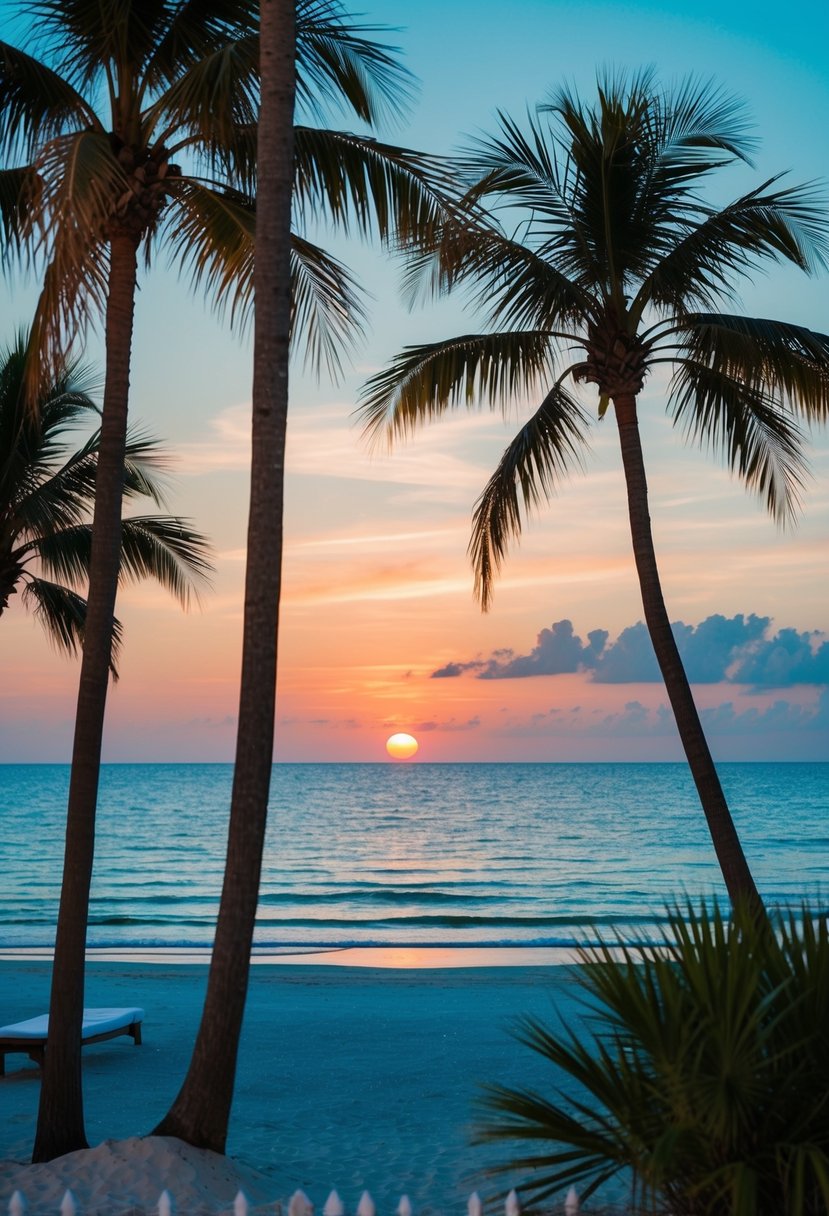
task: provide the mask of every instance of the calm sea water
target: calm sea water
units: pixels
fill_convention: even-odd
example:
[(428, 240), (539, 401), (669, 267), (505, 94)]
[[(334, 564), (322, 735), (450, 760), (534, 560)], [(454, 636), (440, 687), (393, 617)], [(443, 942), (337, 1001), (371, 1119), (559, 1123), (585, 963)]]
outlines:
[[(724, 894), (688, 770), (681, 764), (324, 765), (279, 765), (274, 770), (269, 827), (256, 935), (257, 947), (432, 944), (448, 945), (571, 944), (612, 928), (633, 941), (651, 932), (669, 898), (679, 895)], [(103, 770), (89, 940), (92, 946), (206, 946), (210, 944), (220, 888), (232, 769), (230, 765), (108, 765)], [(829, 764), (723, 764), (722, 779), (757, 882), (771, 905), (809, 899), (829, 903)], [(43, 765), (0, 766), (0, 947), (52, 945), (61, 870), (68, 767)]]

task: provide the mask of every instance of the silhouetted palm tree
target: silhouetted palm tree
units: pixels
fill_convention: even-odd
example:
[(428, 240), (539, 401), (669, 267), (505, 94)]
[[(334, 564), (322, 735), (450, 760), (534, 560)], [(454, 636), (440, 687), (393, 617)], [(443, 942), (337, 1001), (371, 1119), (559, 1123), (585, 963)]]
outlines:
[[(31, 410), (24, 401), (24, 385), (27, 340), (20, 334), (12, 348), (0, 354), (0, 617), (8, 607), (10, 597), (20, 591), (23, 604), (32, 609), (57, 649), (75, 655), (82, 645), (87, 605), (82, 592), (88, 580), (91, 545), (91, 526), (99, 436), (95, 433), (74, 453), (68, 448), (65, 435), (97, 410), (89, 393), (92, 383), (90, 373), (76, 363), (68, 364)], [(154, 578), (187, 608), (194, 584), (202, 583), (211, 568), (208, 541), (178, 517), (156, 514), (122, 519), (121, 579)], [(164, 504), (163, 488), (158, 476), (167, 464), (157, 442), (148, 437), (127, 438), (123, 498), (150, 497), (158, 507)], [(117, 677), (114, 662), (121, 636), (121, 625), (115, 620), (111, 671)]]
[[(337, 0), (295, 5), (292, 0), (263, 0), (261, 7), (261, 103), (255, 157), (257, 165), (254, 374), (251, 497), (248, 535), (242, 680), (227, 861), (204, 1010), (188, 1074), (172, 1106), (155, 1131), (222, 1152), (226, 1140), (256, 914), (273, 752), (277, 632), (281, 571), (283, 487), (288, 391), (288, 342), (292, 324), (303, 329), (312, 363), (337, 370), (341, 346), (353, 337), (363, 318), (362, 305), (342, 267), (329, 259), (315, 276), (299, 274), (295, 260), (306, 244), (295, 235), (290, 246), (291, 187), (297, 221), (309, 217), (399, 244), (434, 239), (450, 206), (451, 183), (447, 170), (433, 159), (349, 134), (292, 124), (294, 103), (316, 110), (323, 101), (343, 105), (356, 116), (376, 125), (385, 109), (405, 99), (408, 80), (387, 49), (364, 36), (378, 31), (353, 23)], [(319, 46), (319, 61), (307, 53), (308, 18), (319, 21), (324, 15), (334, 42), (353, 59), (354, 71), (321, 72), (323, 41)], [(333, 297), (329, 271), (342, 278), (329, 309), (320, 315), (316, 296)], [(288, 290), (289, 259), (293, 259), (293, 303)]]
[[(173, 254), (220, 305), (244, 316), (252, 296), (259, 82), (258, 5), (251, 0), (132, 0), (98, 6), (82, 0), (28, 0), (19, 7), (35, 23), (43, 58), (0, 42), (0, 139), (9, 165), (0, 172), (0, 220), (7, 243), (26, 246), (47, 264), (34, 327), (30, 396), (42, 367), (54, 366), (67, 334), (78, 332), (92, 315), (103, 314), (107, 356), (86, 631), (73, 747), (64, 871), (53, 972), (49, 1044), (44, 1069), (35, 1157), (42, 1160), (84, 1145), (80, 1060), (84, 952), (101, 746), (119, 557), (120, 506), (138, 253), (148, 258), (165, 238)], [(428, 159), (356, 134), (299, 126), (294, 139), (296, 214), (300, 222), (305, 214), (402, 240), (430, 231), (441, 216), (440, 201), (428, 179)], [(408, 90), (408, 79), (390, 52), (366, 36), (371, 30), (348, 21), (337, 0), (301, 0), (297, 8), (297, 98), (313, 118), (333, 103), (371, 125)], [(291, 243), (292, 323), (314, 365), (336, 364), (339, 353), (359, 331), (363, 315), (359, 292), (347, 269), (304, 236), (295, 233)]]
[(814, 189), (766, 181), (722, 208), (707, 203), (699, 188), (712, 171), (747, 156), (751, 145), (741, 107), (712, 86), (689, 81), (672, 91), (660, 89), (652, 72), (608, 79), (600, 84), (598, 102), (591, 106), (564, 90), (530, 119), (527, 131), (503, 114), (497, 135), (479, 140), (462, 161), (471, 205), (490, 212), (462, 229), (454, 225), (410, 269), (411, 288), (428, 272), (436, 291), (469, 285), (495, 329), (407, 349), (368, 383), (362, 412), (373, 435), (394, 438), (453, 407), (482, 401), (501, 408), (529, 394), (541, 403), (507, 449), (476, 505), (470, 547), (477, 593), (485, 609), (508, 544), (521, 533), (523, 513), (553, 495), (562, 473), (581, 462), (589, 419), (572, 388), (585, 383), (597, 385), (599, 419), (613, 404), (627, 489), (629, 520), (645, 618), (729, 894), (763, 909), (720, 785), (666, 613), (654, 551), (638, 422), (640, 392), (651, 370), (672, 367), (668, 412), (689, 437), (717, 451), (779, 521), (793, 516), (804, 467), (800, 420), (826, 419), (829, 402), (829, 338), (797, 325), (721, 311), (733, 295), (733, 281), (762, 261), (790, 262), (806, 272), (826, 260), (829, 225)]
[(199, 1147), (225, 1151), (258, 901), (273, 756), (278, 620), (282, 566), (283, 497), (291, 319), (290, 263), (291, 247), (291, 213), (294, 173), (294, 132), (296, 23), (295, 0), (260, 0), (261, 97), (258, 130), (251, 490), (247, 544), (241, 689), (226, 866), (202, 1017), (187, 1074), (168, 1113), (155, 1130), (155, 1134), (175, 1136)]

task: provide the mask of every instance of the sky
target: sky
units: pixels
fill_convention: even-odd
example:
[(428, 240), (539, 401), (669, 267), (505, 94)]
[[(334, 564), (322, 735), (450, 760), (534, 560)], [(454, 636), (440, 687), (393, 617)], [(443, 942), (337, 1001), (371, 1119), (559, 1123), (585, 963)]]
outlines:
[[(353, 416), (362, 383), (405, 345), (472, 331), (480, 322), (455, 299), (409, 310), (400, 296), (398, 268), (376, 249), (338, 239), (328, 244), (356, 270), (371, 295), (369, 333), (339, 383), (316, 379), (299, 364), (292, 368), (286, 501), (286, 556), (279, 644), (276, 757), (280, 761), (383, 761), (387, 736), (407, 730), (420, 740), (416, 761), (676, 760), (682, 756), (646, 635), (630, 549), (619, 457), (611, 419), (593, 426), (588, 459), (534, 519), (505, 564), (489, 614), (475, 604), (466, 550), (473, 504), (522, 417), (522, 401), (508, 419), (479, 410), (452, 414), (389, 453), (371, 453)], [(364, 20), (388, 26), (420, 88), (406, 119), (383, 132), (385, 139), (448, 154), (468, 136), (492, 128), (496, 109), (519, 117), (565, 81), (590, 96), (601, 68), (655, 66), (665, 81), (692, 73), (716, 79), (745, 100), (762, 141), (754, 168), (724, 171), (722, 200), (783, 170), (796, 182), (827, 176), (829, 161), (829, 81), (824, 70), (829, 20), (824, 3), (794, 0), (783, 9), (758, 2), (563, 4), (547, 0), (501, 2), (360, 0)], [(811, 437), (809, 478), (797, 527), (781, 531), (712, 455), (687, 445), (664, 412), (665, 382), (652, 377), (641, 396), (641, 421), (655, 538), (669, 615), (675, 622), (715, 759), (823, 760), (829, 740), (829, 438), (824, 430)], [(117, 608), (126, 634), (119, 682), (110, 693), (103, 758), (112, 762), (233, 760), (242, 616), (251, 365), (250, 336), (232, 332), (162, 261), (143, 277), (137, 303), (130, 413), (134, 422), (163, 438), (172, 458), (169, 504), (212, 538), (217, 566), (212, 586), (186, 615), (151, 583), (123, 588)], [(70, 756), (78, 664), (52, 651), (39, 626), (15, 601), (0, 622), (0, 761), (66, 762)], [(775, 268), (741, 289), (743, 308), (829, 332), (829, 276), (813, 279)], [(31, 316), (36, 286), (18, 277), (0, 286), (0, 312), (8, 335)], [(100, 340), (92, 334), (84, 351), (91, 364), (101, 366)]]

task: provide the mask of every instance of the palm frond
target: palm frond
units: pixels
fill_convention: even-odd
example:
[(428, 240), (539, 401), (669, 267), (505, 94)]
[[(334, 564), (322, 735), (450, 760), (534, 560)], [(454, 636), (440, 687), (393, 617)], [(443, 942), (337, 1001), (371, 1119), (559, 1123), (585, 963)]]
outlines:
[(152, 90), (160, 90), (177, 80), (183, 65), (188, 65), (198, 61), (232, 38), (239, 38), (255, 32), (258, 26), (258, 3), (254, 0), (180, 0), (168, 10), (166, 27), (158, 36), (145, 64), (144, 73)]
[(546, 396), (539, 408), (510, 443), (475, 506), (469, 550), (475, 578), (475, 593), (485, 611), (490, 606), (496, 577), (510, 543), (520, 537), (522, 526), (522, 510), (528, 512), (553, 496), (561, 480), (575, 467), (581, 468), (583, 451), (587, 445), (585, 430), (589, 419), (576, 401), (559, 382)]
[[(198, 587), (206, 585), (212, 566), (209, 543), (203, 535), (190, 528), (183, 519), (169, 516), (135, 516), (122, 519), (121, 531), (121, 580), (131, 581), (152, 578), (173, 595), (186, 609), (193, 594), (198, 594)], [(83, 585), (88, 579), (92, 542), (92, 524), (82, 524), (39, 537), (32, 550), (52, 577), (77, 586)]]
[(148, 516), (133, 516), (122, 520), (122, 542), (121, 577), (133, 581), (145, 578), (153, 578), (177, 599), (183, 608), (187, 608), (194, 597), (198, 599), (199, 589), (207, 586), (213, 567), (210, 556), (211, 548), (205, 536), (191, 528), (186, 521), (178, 517)]
[(499, 109), (497, 116), (499, 130), (494, 136), (483, 135), (475, 139), (468, 150), (459, 157), (459, 168), (472, 195), (477, 198), (497, 196), (540, 214), (547, 223), (566, 223), (572, 217), (566, 202), (557, 147), (550, 141), (547, 133), (531, 112), (527, 116), (527, 134), (517, 121)]
[(404, 280), (404, 291), (412, 304), (425, 295), (451, 291), (467, 285), (472, 303), (481, 308), (491, 325), (557, 331), (579, 343), (581, 329), (597, 315), (601, 302), (543, 255), (514, 239), (510, 239), (489, 224), (476, 220), (466, 223), (456, 219), (446, 224), (434, 246), (409, 254)]
[(130, 428), (127, 434), (125, 455), (123, 498), (128, 499), (138, 496), (149, 497), (157, 506), (164, 507), (166, 499), (166, 494), (163, 477), (170, 470), (171, 464), (170, 458), (156, 437)]
[(77, 80), (78, 86), (94, 94), (103, 75), (111, 75), (112, 65), (120, 65), (123, 80), (140, 78), (148, 58), (168, 27), (175, 0), (146, 0), (101, 4), (91, 0), (27, 0), (26, 8), (41, 36), (60, 60), (64, 76)]
[[(73, 657), (82, 649), (87, 603), (83, 597), (74, 591), (39, 577), (28, 576), (23, 592), (23, 601), (27, 608), (31, 608), (36, 618), (42, 625), (55, 648)], [(123, 631), (119, 619), (113, 618), (110, 671), (114, 681), (118, 679), (116, 663), (121, 647)]]
[[(649, 218), (641, 204), (640, 188), (649, 171), (654, 152), (647, 130), (649, 75), (644, 73), (628, 81), (624, 76), (600, 86), (598, 105), (588, 106), (566, 88), (549, 104), (559, 126), (559, 141), (566, 156), (567, 201), (572, 218), (562, 235), (570, 245), (568, 252), (576, 267), (580, 262), (588, 279), (600, 285), (619, 311), (630, 283), (639, 271), (652, 232)], [(554, 232), (552, 239), (557, 245), (561, 237)], [(578, 245), (572, 239), (578, 233)]]
[(20, 168), (0, 169), (0, 238), (2, 245), (0, 256), (0, 266), (12, 254), (18, 256), (23, 252), (25, 236), (29, 230), (29, 214), (32, 209), (38, 210), (40, 203), (40, 178), (32, 166), (25, 166)]
[(170, 184), (174, 204), (167, 213), (164, 232), (170, 243), (172, 259), (190, 271), (194, 288), (205, 287), (220, 313), (229, 309), (231, 323), (247, 324), (253, 300), (253, 276), (255, 233), (255, 204), (252, 198), (235, 191), (214, 189), (191, 178), (181, 178)]
[(516, 331), (490, 334), (463, 335), (447, 341), (407, 347), (392, 362), (388, 368), (370, 378), (363, 389), (363, 401), (358, 410), (366, 431), (376, 441), (385, 438), (390, 444), (393, 439), (412, 433), (417, 425), (440, 416), (449, 408), (462, 404), (471, 409), (483, 402), (504, 408), (519, 394), (531, 393), (545, 374), (552, 376), (551, 339), (544, 331)]
[(109, 257), (108, 252), (107, 223), (120, 202), (126, 203), (132, 195), (126, 178), (105, 134), (88, 131), (52, 140), (41, 149), (36, 163), (42, 184), (38, 212), (30, 217), (31, 227), (43, 226), (37, 246), (49, 259), (31, 330), (30, 394), (34, 396), (54, 377), (65, 358), (66, 335), (82, 335), (91, 317), (102, 312), (105, 300)]
[(519, 1185), (537, 1204), (555, 1189), (578, 1185), (584, 1198), (624, 1167), (635, 1188), (633, 1209), (667, 1210), (686, 1216), (701, 1212), (776, 1216), (780, 1212), (811, 1216), (825, 1210), (829, 1177), (829, 1137), (826, 1130), (827, 1053), (823, 1025), (829, 981), (829, 936), (825, 916), (794, 909), (788, 923), (776, 918), (774, 931), (737, 911), (728, 921), (715, 909), (669, 908), (669, 931), (658, 944), (635, 952), (617, 939), (581, 953), (578, 981), (589, 1013), (580, 1026), (567, 1030), (525, 1017), (518, 1022), (515, 1037), (551, 1067), (549, 1086), (554, 1096), (500, 1086), (486, 1089), (476, 1141), (517, 1141), (514, 1155), (498, 1163), (497, 1172), (524, 1173)]
[(85, 99), (66, 78), (29, 54), (5, 42), (0, 42), (0, 141), (4, 148), (28, 161), (33, 159), (42, 143), (60, 135), (67, 125), (80, 129), (88, 127), (100, 131), (100, 123)]
[(769, 513), (782, 524), (795, 518), (808, 466), (803, 451), (803, 435), (789, 412), (781, 409), (772, 396), (760, 387), (746, 383), (719, 367), (689, 359), (677, 362), (670, 392), (669, 405), (675, 422), (683, 427), (685, 435), (709, 450), (722, 453), (729, 468), (743, 480), (748, 488), (763, 497)]
[(770, 189), (777, 179), (770, 180), (720, 210), (712, 212), (700, 206), (696, 210), (704, 216), (674, 226), (670, 246), (646, 275), (639, 289), (633, 310), (639, 316), (648, 304), (679, 311), (700, 305), (709, 306), (732, 295), (735, 276), (744, 274), (763, 261), (790, 261), (803, 270), (810, 271), (826, 263), (829, 256), (829, 231), (820, 193), (812, 186), (796, 186), (775, 190)]
[(29, 408), (25, 395), (29, 349), (29, 336), (21, 330), (12, 346), (0, 355), (0, 513), (15, 521), (13, 530), (22, 535), (50, 526), (55, 513), (69, 523), (81, 519), (90, 501), (94, 472), (90, 472), (85, 484), (73, 483), (60, 488), (49, 487), (55, 464), (63, 456), (63, 437), (96, 407), (88, 394), (94, 386), (92, 372), (76, 360), (62, 366), (55, 381), (49, 385), (36, 401), (36, 409)]
[[(78, 509), (77, 520), (90, 510), (95, 498), (95, 476), (98, 448), (101, 442), (101, 431), (97, 430), (46, 479), (39, 478), (35, 493), (39, 500), (39, 516), (38, 529), (46, 528), (52, 511), (61, 512), (66, 503), (76, 501)], [(164, 506), (165, 498), (163, 475), (169, 471), (170, 461), (159, 440), (150, 435), (131, 428), (126, 435), (126, 445), (124, 453), (124, 499), (147, 497), (159, 506)], [(50, 445), (49, 454), (50, 462), (57, 454), (57, 445)], [(33, 510), (28, 499), (25, 506), (28, 515)]]
[(297, 7), (296, 33), (297, 45), (297, 100), (299, 107), (317, 119), (324, 115), (326, 108), (347, 109), (367, 124), (376, 125), (387, 115), (398, 115), (407, 106), (413, 91), (413, 77), (399, 64), (397, 48), (382, 46), (373, 36), (386, 32), (385, 27), (356, 23), (338, 0), (299, 0)]
[(651, 120), (661, 165), (669, 172), (669, 180), (675, 184), (680, 181), (694, 180), (735, 159), (750, 163), (759, 141), (750, 133), (752, 126), (744, 102), (712, 81), (689, 75), (674, 88), (664, 94)]
[(587, 217), (579, 213), (574, 190), (578, 180), (569, 150), (552, 139), (531, 114), (527, 118), (529, 133), (525, 134), (516, 120), (499, 111), (499, 133), (477, 139), (468, 151), (459, 158), (459, 169), (469, 186), (468, 201), (475, 204), (494, 196), (495, 210), (518, 208), (518, 220), (527, 231), (524, 246), (532, 248), (561, 273), (588, 290), (596, 291), (604, 279), (595, 241), (586, 222)]
[(826, 421), (829, 416), (829, 336), (798, 325), (766, 318), (757, 318), (721, 313), (687, 313), (681, 319), (683, 345), (692, 359), (707, 363), (733, 376), (754, 389), (766, 392), (779, 399), (794, 413), (812, 422)]
[(341, 370), (341, 356), (352, 348), (363, 332), (367, 316), (359, 289), (347, 268), (323, 250), (294, 234), (291, 240), (291, 282), (292, 300), (291, 331), (292, 343), (301, 342), (305, 349), (306, 361), (318, 374), (323, 364), (335, 378)]
[(345, 231), (354, 227), (362, 236), (374, 229), (385, 242), (433, 242), (448, 217), (453, 183), (450, 168), (443, 160), (346, 132), (299, 126), (295, 128), (295, 189), (296, 205), (300, 215), (323, 216)]
[(156, 132), (162, 128), (187, 135), (209, 159), (220, 162), (226, 158), (226, 148), (234, 139), (239, 128), (254, 129), (258, 117), (259, 101), (259, 69), (258, 34), (244, 29), (236, 36), (226, 35), (224, 39), (175, 73), (175, 77), (161, 95), (147, 110), (143, 120), (148, 131)]

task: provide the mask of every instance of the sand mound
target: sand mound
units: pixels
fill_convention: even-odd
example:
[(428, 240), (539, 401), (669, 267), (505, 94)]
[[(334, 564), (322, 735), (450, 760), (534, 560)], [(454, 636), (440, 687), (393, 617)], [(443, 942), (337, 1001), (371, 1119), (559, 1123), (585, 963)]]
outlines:
[(223, 1156), (194, 1148), (169, 1136), (106, 1141), (96, 1147), (71, 1153), (48, 1163), (23, 1165), (9, 1162), (0, 1163), (0, 1210), (6, 1211), (15, 1189), (23, 1195), (28, 1216), (57, 1216), (66, 1189), (71, 1190), (80, 1216), (122, 1216), (156, 1212), (161, 1193), (166, 1189), (172, 1197), (174, 1215), (186, 1216), (190, 1213), (209, 1215), (232, 1210), (237, 1192), (242, 1189), (252, 1208), (260, 1207), (272, 1198), (273, 1184), (266, 1177)]

